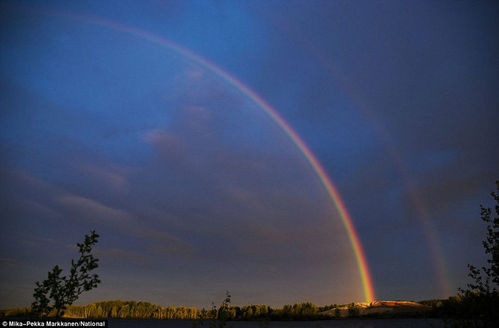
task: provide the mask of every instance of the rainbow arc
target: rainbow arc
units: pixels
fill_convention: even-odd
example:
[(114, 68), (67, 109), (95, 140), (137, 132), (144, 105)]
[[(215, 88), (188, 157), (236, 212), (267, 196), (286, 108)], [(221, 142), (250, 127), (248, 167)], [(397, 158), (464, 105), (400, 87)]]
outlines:
[(338, 212), (355, 256), (363, 289), (365, 301), (372, 302), (375, 300), (374, 289), (366, 257), (363, 248), (351, 217), (339, 192), (316, 157), (302, 139), (275, 109), (251, 89), (235, 77), (231, 75), (220, 67), (188, 49), (181, 46), (167, 39), (137, 28), (94, 17), (78, 15), (71, 13), (63, 13), (50, 11), (49, 14), (53, 15), (82, 21), (106, 27), (132, 35), (169, 49), (203, 67), (231, 85), (252, 101), (260, 108), (278, 125), (297, 147), (305, 157), (319, 178), (321, 182)]

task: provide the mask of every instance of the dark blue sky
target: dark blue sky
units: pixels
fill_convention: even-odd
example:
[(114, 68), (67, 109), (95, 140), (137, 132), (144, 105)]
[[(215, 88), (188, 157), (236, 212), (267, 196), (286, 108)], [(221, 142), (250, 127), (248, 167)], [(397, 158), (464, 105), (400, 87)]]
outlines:
[(367, 255), (377, 299), (420, 299), (450, 296), (466, 283), (466, 263), (483, 263), (481, 243), (485, 230), (479, 219), (479, 204), (485, 202), (499, 175), (498, 124), (499, 87), (498, 8), (493, 2), (452, 1), (157, 1), (3, 1), (0, 5), (0, 179), (1, 228), (0, 237), (0, 308), (30, 304), (34, 284), (56, 263), (66, 268), (76, 251), (73, 245), (93, 228), (102, 235), (96, 251), (100, 261), (101, 286), (80, 299), (82, 303), (105, 299), (137, 299), (163, 304), (209, 306), (230, 290), (235, 304), (264, 303), (275, 305), (305, 301), (321, 304), (363, 300), (363, 294), (354, 256), (337, 212), (308, 162), (281, 129), (252, 101), (232, 85), (190, 59), (136, 35), (94, 23), (94, 17), (163, 37), (207, 59), (247, 85), (276, 109), (311, 148), (339, 190), (351, 214)]

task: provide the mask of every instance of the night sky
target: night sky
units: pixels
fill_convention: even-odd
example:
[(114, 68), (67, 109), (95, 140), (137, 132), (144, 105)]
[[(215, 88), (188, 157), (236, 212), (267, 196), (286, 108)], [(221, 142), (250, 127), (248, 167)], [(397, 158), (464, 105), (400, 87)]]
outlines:
[[(78, 304), (107, 299), (144, 300), (159, 304), (207, 307), (222, 300), (226, 290), (231, 290), (234, 304), (264, 303), (275, 306), (309, 300), (319, 305), (365, 300), (355, 256), (339, 213), (309, 161), (279, 125), (241, 89), (204, 64), (215, 65), (271, 105), (308, 146), (338, 190), (352, 218), (367, 259), (377, 300), (414, 300), (447, 297), (466, 285), (467, 263), (482, 264), (485, 258), (481, 244), (486, 231), (480, 219), (479, 203), (487, 205), (499, 174), (499, 7), (490, 1), (156, 1), (1, 1), (0, 6), (0, 308), (30, 305), (35, 281), (44, 279), (55, 263), (67, 269), (84, 234), (95, 228), (101, 237), (94, 252), (100, 261), (101, 286), (81, 297)], [(193, 53), (191, 58), (155, 38), (159, 38)]]

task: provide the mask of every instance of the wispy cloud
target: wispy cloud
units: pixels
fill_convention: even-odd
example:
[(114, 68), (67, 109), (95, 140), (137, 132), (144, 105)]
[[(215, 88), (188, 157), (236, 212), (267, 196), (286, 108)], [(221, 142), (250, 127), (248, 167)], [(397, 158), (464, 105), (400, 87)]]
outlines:
[(96, 183), (100, 183), (104, 186), (110, 186), (113, 190), (118, 192), (123, 191), (128, 191), (130, 187), (129, 183), (125, 175), (126, 173), (126, 169), (122, 167), (119, 167), (116, 165), (109, 167), (104, 167), (95, 165), (90, 163), (88, 164), (80, 166), (80, 171), (88, 175), (96, 181)]
[(112, 224), (123, 225), (123, 224), (128, 225), (135, 221), (135, 218), (124, 210), (113, 208), (91, 199), (83, 197), (71, 195), (66, 195), (58, 198), (57, 200), (61, 205), (71, 212), (77, 214), (87, 220), (101, 222), (107, 222)]

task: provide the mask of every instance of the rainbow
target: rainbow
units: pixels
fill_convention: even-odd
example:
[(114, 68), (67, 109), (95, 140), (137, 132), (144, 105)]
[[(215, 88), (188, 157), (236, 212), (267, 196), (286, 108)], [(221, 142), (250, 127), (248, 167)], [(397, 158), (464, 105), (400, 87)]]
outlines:
[(307, 145), (287, 122), (282, 117), (276, 110), (257, 94), (239, 80), (225, 71), (220, 67), (188, 49), (182, 47), (167, 39), (136, 28), (95, 17), (84, 16), (71, 13), (65, 13), (50, 11), (49, 14), (51, 15), (69, 18), (91, 23), (109, 28), (136, 36), (158, 45), (169, 49), (182, 56), (186, 57), (214, 74), (234, 87), (260, 107), (288, 136), (303, 154), (314, 170), (322, 183), (339, 214), (355, 256), (361, 279), (365, 301), (372, 302), (375, 300), (374, 289), (369, 270), (368, 263), (364, 251), (350, 215), (347, 210), (346, 206), (337, 189), (318, 160)]

